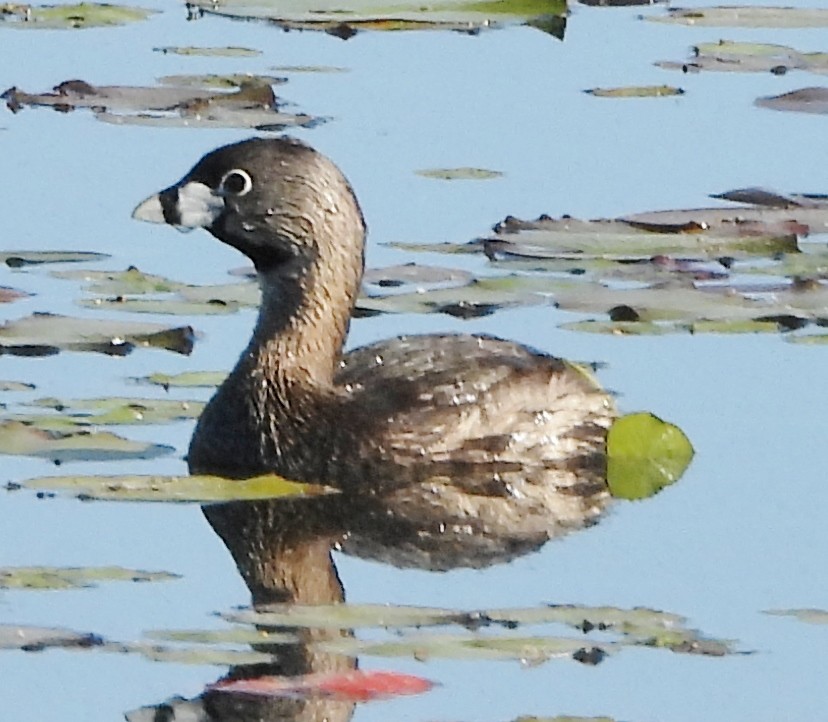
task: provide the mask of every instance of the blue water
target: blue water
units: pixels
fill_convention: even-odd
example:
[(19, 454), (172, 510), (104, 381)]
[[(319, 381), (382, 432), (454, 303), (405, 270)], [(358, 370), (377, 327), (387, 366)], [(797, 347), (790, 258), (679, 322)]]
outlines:
[[(647, 210), (707, 205), (707, 194), (751, 184), (787, 191), (825, 191), (825, 118), (756, 109), (752, 100), (820, 82), (806, 75), (680, 75), (653, 67), (655, 61), (686, 59), (692, 44), (721, 38), (790, 44), (802, 50), (828, 50), (825, 30), (753, 30), (673, 27), (639, 20), (664, 8), (602, 9), (573, 6), (564, 43), (526, 27), (470, 35), (450, 33), (363, 33), (348, 41), (211, 17), (186, 23), (184, 8), (153, 2), (163, 13), (130, 27), (76, 32), (0, 30), (0, 84), (39, 93), (66, 79), (81, 78), (95, 84), (148, 84), (165, 74), (246, 71), (264, 73), (282, 65), (328, 65), (347, 69), (341, 73), (297, 73), (276, 90), (301, 111), (332, 118), (324, 125), (295, 133), (335, 159), (356, 188), (370, 227), (369, 265), (411, 260), (386, 242), (466, 242), (507, 214), (597, 217)], [(654, 607), (689, 616), (691, 625), (756, 654), (717, 659), (630, 649), (594, 668), (559, 659), (530, 670), (509, 662), (362, 660), (363, 666), (404, 670), (439, 680), (443, 686), (425, 696), (360, 706), (355, 720), (511, 720), (521, 715), (606, 715), (617, 719), (750, 722), (824, 717), (827, 629), (761, 613), (773, 607), (828, 607), (825, 459), (826, 348), (790, 345), (777, 336), (618, 338), (577, 334), (556, 328), (569, 315), (534, 307), (465, 322), (440, 316), (378, 317), (353, 323), (351, 345), (406, 331), (471, 330), (507, 336), (565, 357), (606, 362), (600, 380), (618, 393), (622, 411), (650, 410), (682, 427), (696, 445), (696, 458), (681, 483), (645, 503), (618, 503), (602, 523), (504, 567), (434, 575), (340, 557), (337, 561), (351, 601), (478, 608), (556, 603)], [(136, 201), (179, 177), (205, 150), (250, 134), (235, 130), (174, 130), (108, 126), (81, 111), (66, 115), (29, 109), (0, 115), (5, 248), (99, 250), (113, 255), (99, 267), (140, 269), (198, 283), (221, 282), (242, 260), (203, 233), (183, 235), (130, 221)], [(0, 623), (62, 626), (133, 640), (150, 628), (216, 626), (209, 613), (247, 602), (247, 593), (228, 555), (195, 506), (93, 504), (7, 493), (0, 502), (0, 565), (118, 565), (183, 573), (181, 581), (48, 593), (7, 592), (0, 595)], [(0, 707), (3, 720), (118, 720), (126, 710), (178, 695), (194, 696), (223, 669), (151, 663), (136, 657), (55, 651), (0, 653)], [(143, 350), (123, 359), (68, 353), (45, 359), (0, 358), (0, 377), (34, 382), (40, 395), (81, 397), (140, 392), (124, 380), (156, 371), (228, 368), (248, 337), (254, 314), (192, 320), (204, 335), (190, 358)], [(80, 314), (78, 285), (53, 279), (44, 268), (0, 272), (0, 283), (36, 292), (36, 297), (0, 308), (5, 320), (40, 311)], [(150, 462), (72, 465), (74, 473), (181, 473), (191, 425), (130, 430), (131, 436), (175, 445), (177, 455)], [(677, 98), (617, 101), (594, 98), (580, 92), (592, 86), (678, 84), (688, 92)], [(151, 52), (160, 45), (242, 45), (264, 51), (250, 59), (182, 57)], [(418, 177), (417, 169), (474, 165), (505, 173), (495, 181), (447, 183)], [(1, 457), (2, 482), (56, 473), (44, 460)], [(444, 257), (437, 261), (484, 269), (484, 261)]]

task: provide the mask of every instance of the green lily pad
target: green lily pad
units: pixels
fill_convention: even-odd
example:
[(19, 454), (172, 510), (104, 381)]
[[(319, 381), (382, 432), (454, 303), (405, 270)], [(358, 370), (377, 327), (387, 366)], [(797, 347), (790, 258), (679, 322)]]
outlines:
[(9, 27), (27, 29), (79, 29), (122, 25), (146, 19), (158, 11), (129, 6), (82, 2), (77, 4), (61, 5), (23, 5), (12, 3), (0, 4), (0, 27)]
[(8, 251), (0, 251), (0, 262), (14, 268), (30, 265), (36, 265), (48, 263), (70, 263), (99, 261), (109, 258), (109, 254), (90, 252), (64, 251), (45, 251), (12, 250)]
[(40, 398), (27, 405), (54, 409), (75, 423), (83, 425), (124, 425), (157, 424), (178, 420), (197, 419), (204, 407), (204, 402), (184, 400), (116, 397), (91, 399), (67, 400), (52, 398)]
[(165, 46), (153, 48), (154, 52), (160, 52), (164, 54), (171, 54), (187, 56), (218, 57), (255, 57), (261, 55), (263, 51), (244, 47), (204, 47), (182, 46)]
[(650, 15), (645, 18), (650, 21), (704, 27), (775, 28), (807, 28), (828, 27), (828, 8), (769, 7), (753, 6), (722, 6), (724, 7), (666, 8), (666, 15)]
[(685, 91), (681, 88), (664, 85), (657, 86), (630, 86), (611, 88), (594, 88), (583, 91), (596, 97), (607, 98), (639, 98), (666, 97), (683, 95)]
[(173, 281), (164, 277), (144, 273), (132, 265), (125, 272), (78, 269), (59, 271), (53, 271), (51, 275), (57, 278), (83, 282), (87, 291), (99, 294), (143, 294), (168, 293), (183, 288), (185, 284)]
[(136, 382), (160, 386), (166, 389), (173, 387), (192, 388), (209, 388), (219, 386), (228, 374), (223, 371), (198, 371), (196, 372), (183, 372), (179, 374), (168, 374), (157, 372), (144, 377), (134, 379)]
[(443, 180), (487, 180), (501, 177), (505, 174), (499, 171), (469, 167), (460, 167), (456, 168), (441, 168), (418, 170), (414, 172), (421, 177)]
[[(259, 627), (333, 629), (383, 629), (390, 637), (383, 639), (373, 632), (369, 639), (351, 638), (322, 643), (324, 649), (352, 655), (403, 656), (420, 660), (430, 657), (484, 659), (510, 659), (538, 663), (560, 656), (596, 664), (608, 653), (627, 646), (667, 649), (674, 652), (718, 656), (734, 653), (732, 642), (703, 637), (699, 632), (687, 628), (681, 616), (640, 608), (626, 610), (610, 607), (589, 607), (570, 605), (465, 612), (445, 609), (368, 605), (339, 604), (318, 606), (270, 605), (251, 610), (241, 610), (222, 615), (230, 621)], [(515, 633), (523, 624), (535, 628), (547, 624), (563, 624), (579, 631), (580, 636), (572, 638), (540, 632), (535, 634)], [(462, 626), (466, 633), (422, 632), (424, 628)], [(590, 635), (595, 630), (599, 638)]]
[(58, 590), (94, 587), (103, 582), (118, 581), (141, 582), (163, 581), (180, 578), (180, 575), (164, 572), (152, 572), (128, 569), (115, 566), (101, 567), (12, 567), (0, 568), (0, 588), (9, 589), (42, 590)]
[[(283, 84), (287, 82), (286, 78), (267, 75), (255, 75), (239, 73), (235, 74), (217, 74), (169, 75), (159, 78), (159, 82), (165, 85), (190, 88), (225, 90), (240, 90), (244, 88), (268, 87)], [(260, 99), (270, 104), (271, 99), (268, 94)]]
[(316, 485), (293, 482), (276, 475), (267, 475), (243, 479), (229, 479), (206, 475), (179, 476), (65, 476), (42, 477), (29, 480), (21, 484), (25, 488), (39, 491), (62, 492), (79, 498), (118, 501), (163, 502), (190, 502), (203, 503), (288, 498), (316, 495), (333, 492), (329, 488)]
[(116, 355), (124, 355), (139, 347), (152, 347), (164, 349), (187, 355), (192, 351), (195, 333), (191, 327), (171, 327), (158, 324), (86, 318), (77, 318), (45, 313), (37, 313), (21, 319), (7, 322), (0, 327), (0, 353), (32, 355), (37, 349), (56, 350), (94, 351)]
[(610, 428), (607, 440), (607, 481), (611, 494), (617, 498), (636, 500), (652, 496), (681, 477), (692, 459), (694, 452), (691, 443), (679, 428), (649, 413), (637, 413), (624, 416), (616, 420)]
[(0, 421), (0, 454), (31, 456), (45, 458), (57, 463), (73, 461), (110, 461), (128, 459), (150, 459), (171, 453), (176, 449), (169, 446), (129, 440), (109, 432), (84, 430), (74, 431), (42, 430), (14, 420)]
[(828, 624), (828, 611), (819, 609), (784, 609), (768, 610), (764, 612), (769, 615), (780, 616), (788, 616), (793, 617), (802, 622), (821, 625)]
[(179, 298), (160, 298), (156, 299), (119, 297), (110, 298), (81, 299), (77, 302), (81, 307), (111, 311), (120, 311), (134, 313), (147, 313), (157, 315), (223, 315), (237, 312), (241, 306), (234, 302), (215, 299), (203, 302), (186, 301)]
[[(467, 32), (487, 29), (501, 25), (522, 23), (537, 26), (533, 20), (565, 15), (567, 5), (559, 0), (483, 0), (478, 2), (466, 0), (443, 0), (435, 5), (425, 6), (414, 3), (408, 4), (388, 5), (386, 0), (363, 0), (345, 10), (334, 0), (289, 0), (285, 1), (267, 0), (196, 0), (193, 5), (204, 13), (238, 18), (268, 20), (285, 29), (321, 30), (343, 38), (349, 37), (360, 30), (384, 30), (389, 31), (435, 29), (455, 29)], [(559, 25), (555, 25), (556, 34), (560, 31)]]
[(828, 334), (807, 334), (805, 335), (788, 336), (786, 340), (792, 343), (807, 345), (828, 345)]

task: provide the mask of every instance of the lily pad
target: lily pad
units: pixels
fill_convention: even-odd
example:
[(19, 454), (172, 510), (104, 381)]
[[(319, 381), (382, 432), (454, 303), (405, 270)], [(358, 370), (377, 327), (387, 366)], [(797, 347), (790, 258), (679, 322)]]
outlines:
[(154, 51), (169, 54), (188, 56), (219, 57), (255, 57), (261, 55), (263, 51), (244, 47), (204, 47), (182, 46), (165, 46), (153, 48)]
[(0, 391), (9, 392), (16, 392), (31, 391), (37, 387), (33, 384), (22, 382), (6, 380), (0, 380)]
[(147, 313), (157, 315), (220, 315), (234, 313), (241, 307), (238, 303), (216, 299), (202, 302), (187, 301), (179, 298), (132, 298), (120, 296), (111, 298), (80, 299), (77, 304), (85, 308), (136, 313)]
[(766, 610), (766, 614), (777, 616), (788, 616), (793, 617), (802, 622), (821, 625), (828, 624), (828, 611), (820, 609), (811, 609), (786, 609)]
[(440, 168), (419, 170), (415, 171), (417, 175), (427, 178), (443, 180), (487, 180), (501, 177), (505, 174), (499, 171), (469, 167), (460, 167), (456, 168)]
[(0, 27), (8, 27), (26, 29), (78, 29), (122, 25), (146, 19), (158, 11), (136, 7), (98, 3), (89, 3), (83, 2), (78, 4), (56, 5), (30, 5), (11, 3), (0, 4)]
[(179, 374), (168, 374), (157, 372), (145, 377), (133, 379), (137, 382), (160, 386), (167, 390), (172, 387), (193, 388), (209, 388), (219, 386), (228, 374), (223, 371), (198, 371), (196, 372), (183, 372)]
[(0, 568), (0, 588), (9, 589), (42, 590), (58, 590), (94, 587), (103, 582), (118, 581), (141, 582), (164, 581), (180, 578), (180, 575), (164, 572), (152, 572), (128, 569), (115, 566), (105, 567), (12, 567)]
[(176, 449), (169, 446), (129, 440), (109, 432), (84, 430), (72, 431), (42, 430), (14, 420), (0, 421), (0, 454), (31, 456), (45, 458), (57, 463), (73, 461), (108, 461), (130, 459), (150, 459), (171, 453)]
[(53, 409), (60, 412), (62, 416), (79, 425), (124, 425), (157, 424), (178, 420), (198, 419), (205, 404), (199, 401), (164, 399), (117, 397), (92, 399), (66, 400), (51, 398), (43, 398), (34, 400), (27, 405)]
[(0, 262), (15, 268), (30, 265), (35, 265), (47, 263), (68, 263), (100, 261), (109, 258), (109, 254), (90, 252), (64, 251), (45, 251), (12, 250), (8, 251), (0, 251)]
[(272, 86), (274, 78), (251, 76), (222, 76), (221, 81), (233, 89), (229, 92), (215, 89), (219, 76), (200, 76), (200, 81), (191, 78), (192, 85), (150, 87), (109, 86), (94, 86), (82, 80), (65, 81), (54, 88), (54, 93), (30, 94), (13, 87), (5, 91), (1, 96), (14, 113), (26, 107), (50, 107), (62, 112), (68, 112), (77, 108), (90, 108), (98, 120), (114, 124), (153, 125), (164, 127), (239, 127), (277, 130), (292, 126), (312, 126), (320, 121), (307, 115), (280, 112)]
[(828, 72), (828, 53), (817, 52), (805, 53), (783, 45), (722, 40), (715, 42), (698, 44), (693, 49), (693, 57), (685, 62), (664, 61), (655, 64), (661, 68), (691, 72), (707, 71), (722, 72), (770, 72), (777, 75), (783, 74), (790, 70), (800, 70), (823, 74)]
[(154, 630), (146, 632), (144, 636), (154, 641), (214, 645), (252, 645), (258, 648), (270, 645), (297, 644), (301, 641), (298, 635), (287, 632), (280, 632), (264, 629), (257, 629), (249, 627), (234, 627), (227, 629), (191, 630)]
[(115, 355), (126, 355), (139, 346), (161, 348), (186, 355), (191, 353), (196, 335), (191, 327), (171, 327), (158, 324), (85, 318), (76, 318), (46, 313), (36, 313), (22, 319), (7, 322), (0, 327), (0, 353), (31, 355), (33, 349), (58, 350), (93, 351)]
[(267, 475), (243, 479), (231, 479), (205, 475), (177, 476), (64, 476), (42, 477), (29, 480), (21, 484), (25, 488), (38, 491), (61, 492), (84, 499), (93, 499), (115, 501), (164, 502), (188, 502), (203, 503), (288, 498), (316, 495), (333, 492), (329, 488), (316, 485), (293, 482), (276, 475)]
[(677, 96), (683, 95), (685, 91), (681, 88), (664, 85), (657, 86), (630, 86), (611, 88), (594, 88), (583, 91), (596, 97), (607, 98), (645, 98)]
[(774, 110), (800, 112), (815, 114), (828, 114), (828, 87), (809, 87), (796, 90), (777, 96), (763, 97), (756, 100), (756, 105), (760, 107)]
[(27, 651), (41, 651), (48, 648), (83, 648), (98, 647), (104, 644), (103, 640), (95, 634), (75, 632), (67, 629), (0, 624), (0, 649), (17, 649)]
[(275, 655), (259, 651), (221, 648), (172, 646), (142, 642), (131, 642), (123, 643), (111, 642), (106, 644), (105, 651), (130, 654), (138, 654), (152, 661), (176, 664), (229, 667), (245, 665), (271, 664), (279, 660)]
[(607, 480), (610, 491), (614, 497), (635, 500), (650, 497), (677, 480), (684, 472), (692, 459), (694, 452), (691, 443), (679, 428), (649, 413), (638, 413), (624, 416), (616, 420), (609, 429), (607, 441)]
[(665, 15), (649, 15), (645, 18), (650, 21), (704, 27), (770, 28), (774, 29), (787, 28), (805, 28), (828, 27), (828, 8), (769, 7), (755, 6), (718, 6), (720, 7), (668, 8)]
[(167, 293), (183, 288), (185, 284), (168, 279), (164, 277), (145, 273), (133, 266), (122, 272), (79, 269), (52, 272), (53, 277), (83, 282), (87, 291), (99, 294), (144, 294)]
[[(567, 605), (465, 612), (445, 609), (342, 604), (320, 606), (270, 605), (251, 610), (242, 610), (222, 615), (229, 621), (279, 629), (302, 627), (318, 629), (385, 629), (391, 637), (379, 640), (375, 633), (368, 639), (339, 639), (322, 643), (324, 649), (352, 655), (402, 656), (421, 660), (432, 657), (487, 659), (497, 658), (539, 663), (555, 657), (566, 657), (589, 663), (597, 663), (607, 654), (625, 646), (660, 648), (675, 652), (718, 656), (734, 653), (732, 642), (710, 639), (685, 626), (685, 619), (676, 615), (640, 608), (626, 610), (610, 607), (590, 607)], [(533, 635), (513, 633), (522, 625), (537, 627), (546, 624), (563, 624), (579, 631), (580, 637), (570, 638), (540, 633)], [(466, 629), (466, 633), (422, 633), (422, 628), (460, 626)], [(600, 632), (600, 639), (593, 639), (588, 635), (594, 630)]]
[(541, 18), (563, 16), (566, 12), (566, 3), (559, 0), (443, 0), (435, 5), (425, 6), (417, 3), (390, 5), (382, 0), (365, 0), (344, 10), (338, 0), (289, 0), (285, 1), (267, 0), (196, 0), (192, 5), (204, 13), (238, 18), (268, 20), (285, 29), (320, 30), (346, 39), (360, 30), (390, 30), (454, 29), (469, 32), (510, 24), (523, 23), (538, 26), (531, 21)]

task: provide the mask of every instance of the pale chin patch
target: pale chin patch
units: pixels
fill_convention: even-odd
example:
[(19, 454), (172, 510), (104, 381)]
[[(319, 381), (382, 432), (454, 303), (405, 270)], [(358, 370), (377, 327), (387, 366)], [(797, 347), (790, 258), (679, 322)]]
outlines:
[(189, 182), (179, 188), (177, 206), (179, 221), (176, 225), (177, 230), (185, 231), (211, 226), (222, 212), (225, 206), (224, 199), (207, 186), (197, 182)]

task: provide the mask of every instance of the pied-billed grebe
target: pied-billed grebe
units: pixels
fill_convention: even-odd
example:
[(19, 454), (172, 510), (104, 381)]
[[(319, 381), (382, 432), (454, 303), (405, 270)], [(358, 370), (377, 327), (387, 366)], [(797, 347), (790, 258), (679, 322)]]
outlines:
[[(341, 353), (363, 274), (365, 227), (360, 207), (347, 180), (330, 160), (300, 142), (285, 138), (254, 138), (209, 152), (177, 183), (140, 203), (133, 215), (137, 219), (188, 228), (201, 227), (248, 256), (257, 270), (263, 299), (252, 339), (235, 367), (204, 410), (191, 441), (188, 460), (191, 471), (239, 477), (272, 470), (293, 479), (327, 483), (348, 490), (370, 489), (374, 484), (428, 481), (463, 507), (465, 494), (532, 499), (554, 470), (556, 487), (572, 486), (566, 496), (578, 497), (578, 469), (601, 465), (605, 435), (615, 413), (612, 401), (581, 368), (514, 343), (480, 335), (408, 335)], [(583, 505), (575, 502), (569, 513), (583, 522)], [(570, 514), (561, 509), (563, 524)]]

